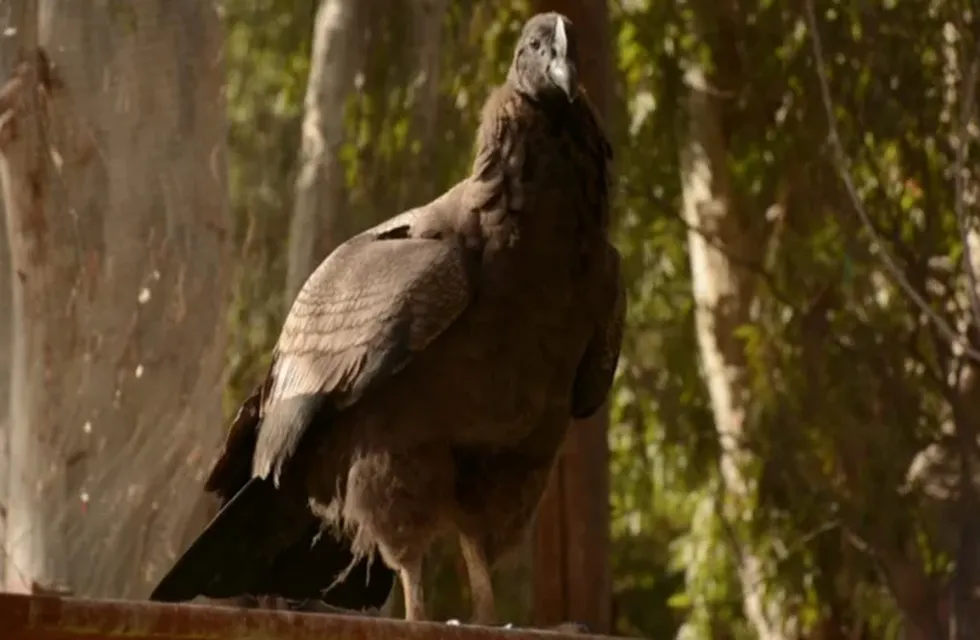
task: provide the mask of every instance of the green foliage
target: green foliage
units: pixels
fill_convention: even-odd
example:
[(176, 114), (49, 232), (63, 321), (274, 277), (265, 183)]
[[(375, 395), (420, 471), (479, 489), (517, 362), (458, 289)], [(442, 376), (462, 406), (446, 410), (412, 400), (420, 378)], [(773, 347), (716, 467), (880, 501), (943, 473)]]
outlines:
[[(650, 603), (662, 602), (659, 586), (673, 568), (684, 572), (684, 586), (668, 601), (683, 613), (682, 633), (688, 637), (753, 636), (741, 621), (741, 588), (735, 573), (741, 548), (763, 562), (766, 598), (781, 598), (804, 630), (825, 622), (862, 627), (877, 637), (897, 624), (896, 606), (881, 575), (881, 555), (914, 553), (927, 575), (944, 575), (950, 568), (950, 536), (957, 522), (922, 495), (904, 488), (911, 463), (950, 424), (950, 375), (960, 362), (893, 284), (826, 151), (827, 125), (803, 13), (780, 2), (744, 3), (733, 13), (705, 4), (624, 1), (615, 13), (620, 77), (628, 121), (617, 141), (621, 246), (631, 287), (629, 326), (619, 378), (612, 433), (616, 553), (634, 556), (638, 539), (647, 551), (646, 579), (621, 568), (617, 575), (629, 594), (642, 587)], [(838, 128), (861, 203), (905, 277), (950, 324), (966, 316), (950, 166), (951, 105), (942, 81), (949, 64), (942, 33), (962, 16), (954, 6), (924, 14), (920, 4), (817, 4)], [(752, 322), (739, 329), (751, 391), (745, 448), (755, 458), (756, 499), (732, 520), (717, 471), (717, 437), (699, 369), (685, 244), (690, 231), (680, 219), (679, 150), (685, 126), (682, 61), (694, 57), (709, 69), (723, 130), (734, 214), (755, 245), (728, 257), (752, 275)], [(663, 614), (652, 621), (633, 608), (632, 628), (662, 633)], [(964, 66), (978, 43), (964, 39), (957, 45)]]
[(230, 346), (231, 374), (225, 409), (232, 413), (268, 368), (270, 354), (283, 318), (286, 244), (293, 189), (292, 181), (298, 146), (302, 104), (309, 67), (313, 19), (318, 2), (314, 0), (222, 0), (221, 9), (227, 33), (226, 57), (230, 155), (229, 180), (236, 244), (240, 249), (235, 277), (234, 300), (230, 313)]

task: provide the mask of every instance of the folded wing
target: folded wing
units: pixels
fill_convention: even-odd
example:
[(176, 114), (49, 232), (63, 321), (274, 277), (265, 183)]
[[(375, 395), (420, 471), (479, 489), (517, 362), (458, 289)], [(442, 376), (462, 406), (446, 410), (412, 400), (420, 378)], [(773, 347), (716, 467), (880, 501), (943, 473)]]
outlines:
[(285, 463), (292, 457), (311, 420), (326, 404), (339, 412), (359, 400), (365, 392), (399, 372), (459, 317), (471, 300), (478, 260), (455, 236), (428, 229), (432, 237), (412, 237), (414, 222), (363, 234), (342, 245), (327, 258), (301, 289), (285, 322), (275, 352), (268, 395), (263, 404), (264, 414), (254, 457), (253, 474), (264, 478), (270, 475), (277, 483)]

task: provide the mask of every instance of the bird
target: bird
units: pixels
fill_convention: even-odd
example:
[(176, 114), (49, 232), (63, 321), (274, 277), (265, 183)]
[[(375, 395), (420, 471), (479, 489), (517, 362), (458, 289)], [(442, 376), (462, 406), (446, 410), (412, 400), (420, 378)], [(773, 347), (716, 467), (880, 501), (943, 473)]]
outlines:
[(341, 585), (378, 556), (401, 584), (407, 621), (428, 619), (421, 572), (426, 551), (441, 536), (457, 534), (467, 571), (474, 624), (497, 624), (491, 568), (519, 542), (532, 518), (572, 419), (596, 414), (609, 394), (619, 356), (626, 304), (618, 254), (608, 234), (612, 151), (595, 109), (577, 79), (577, 39), (570, 19), (555, 12), (534, 15), (524, 24), (505, 82), (491, 91), (482, 111), (470, 174), (434, 201), (396, 216), (349, 239), (329, 254), (302, 286), (284, 322), (267, 375), (254, 396), (255, 427), (230, 431), (216, 470), (225, 469), (235, 492), (193, 545), (210, 551), (199, 555), (198, 579), (220, 582), (268, 564), (308, 537), (311, 513), (317, 520), (321, 539), (329, 535), (351, 552), (348, 567), (327, 577)]

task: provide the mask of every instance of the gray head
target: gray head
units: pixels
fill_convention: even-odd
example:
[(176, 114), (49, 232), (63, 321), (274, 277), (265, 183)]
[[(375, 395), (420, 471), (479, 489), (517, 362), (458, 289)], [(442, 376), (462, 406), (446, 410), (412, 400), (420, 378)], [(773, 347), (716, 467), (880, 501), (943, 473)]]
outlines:
[(571, 103), (577, 96), (577, 70), (578, 60), (577, 43), (572, 24), (568, 18), (555, 12), (537, 14), (528, 20), (524, 27), (516, 48), (513, 61), (508, 76), (508, 81), (520, 91), (532, 99), (544, 100), (561, 96)]

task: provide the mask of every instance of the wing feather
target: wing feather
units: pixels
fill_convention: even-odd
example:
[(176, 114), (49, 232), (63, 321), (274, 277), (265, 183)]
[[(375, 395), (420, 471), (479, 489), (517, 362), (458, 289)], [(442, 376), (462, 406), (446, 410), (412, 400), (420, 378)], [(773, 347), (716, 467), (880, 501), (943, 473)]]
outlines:
[(474, 279), (473, 258), (456, 239), (406, 237), (376, 231), (356, 237), (335, 250), (303, 285), (285, 321), (276, 349), (271, 374), (271, 382), (253, 463), (253, 474), (266, 478), (271, 472), (278, 483), (282, 467), (295, 451), (314, 415), (327, 403), (338, 412), (358, 401), (365, 392), (397, 373), (453, 323), (465, 309), (471, 299)]

